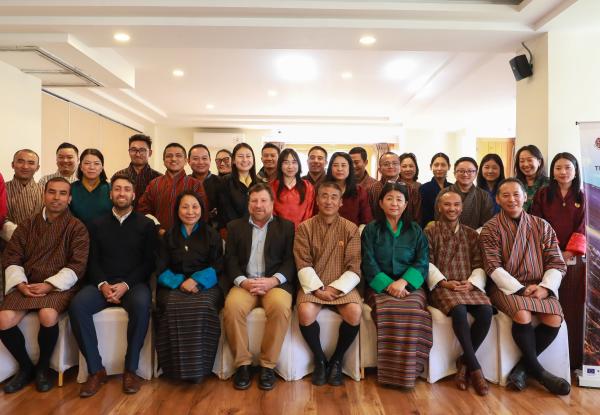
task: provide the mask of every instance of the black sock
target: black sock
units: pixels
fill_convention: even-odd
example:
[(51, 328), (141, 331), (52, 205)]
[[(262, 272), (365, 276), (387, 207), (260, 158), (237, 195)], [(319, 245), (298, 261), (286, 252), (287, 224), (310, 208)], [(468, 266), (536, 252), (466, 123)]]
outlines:
[(536, 338), (534, 329), (531, 323), (521, 324), (513, 321), (512, 330), (513, 339), (523, 354), (523, 360), (527, 368), (534, 377), (538, 377), (542, 372), (544, 370), (537, 359), (536, 346), (535, 342)]
[(558, 334), (560, 327), (552, 327), (541, 323), (535, 328), (536, 348), (536, 352), (538, 356), (551, 344)]
[(307, 326), (300, 325), (300, 330), (305, 340), (312, 352), (316, 361), (325, 361), (327, 360), (322, 348), (320, 341), (320, 327), (317, 321), (316, 321), (311, 324)]
[(331, 358), (331, 361), (339, 361), (341, 362), (345, 353), (352, 343), (356, 337), (359, 331), (360, 324), (354, 326), (347, 323), (348, 322), (343, 321), (339, 328), (339, 334), (337, 344), (334, 353)]
[(30, 370), (33, 368), (33, 364), (27, 352), (25, 345), (25, 339), (22, 333), (18, 327), (16, 326), (5, 330), (0, 330), (0, 339), (8, 350), (17, 361), (21, 370)]
[(473, 347), (470, 328), (467, 317), (467, 310), (465, 305), (458, 305), (453, 308), (451, 312), (453, 330), (463, 349), (463, 355), (462, 357), (465, 364), (470, 372), (481, 368), (475, 355), (475, 351)]
[(475, 318), (470, 330), (473, 349), (476, 352), (485, 339), (489, 331), (489, 330), (493, 316), (493, 310), (491, 306), (487, 305), (469, 305), (467, 308), (468, 312)]
[(55, 346), (57, 342), (59, 332), (58, 323), (53, 326), (47, 327), (41, 325), (38, 334), (38, 342), (40, 350), (40, 354), (37, 366), (38, 370), (48, 370), (51, 356), (54, 350)]

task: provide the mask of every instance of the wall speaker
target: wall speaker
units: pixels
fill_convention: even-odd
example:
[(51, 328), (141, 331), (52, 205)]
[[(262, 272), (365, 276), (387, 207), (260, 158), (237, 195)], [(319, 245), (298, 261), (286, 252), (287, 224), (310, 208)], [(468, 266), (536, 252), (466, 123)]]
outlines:
[(510, 65), (514, 75), (516, 81), (529, 77), (533, 74), (532, 70), (532, 66), (527, 59), (526, 55), (519, 55), (510, 60)]

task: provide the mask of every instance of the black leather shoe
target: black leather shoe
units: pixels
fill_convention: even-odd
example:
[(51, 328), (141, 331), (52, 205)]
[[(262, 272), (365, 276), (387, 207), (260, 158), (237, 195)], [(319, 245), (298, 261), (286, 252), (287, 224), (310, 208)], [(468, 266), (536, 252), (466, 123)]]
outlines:
[(38, 392), (46, 392), (53, 388), (53, 383), (49, 376), (49, 371), (40, 369), (36, 371), (35, 378), (35, 382), (36, 388)]
[(335, 360), (330, 362), (329, 366), (328, 381), (329, 385), (335, 386), (339, 386), (343, 384), (342, 364), (339, 360)]
[(259, 382), (259, 388), (263, 390), (271, 390), (274, 388), (276, 380), (274, 370), (270, 368), (262, 367), (261, 368)]
[(18, 371), (12, 378), (3, 388), (4, 392), (8, 394), (10, 393), (14, 393), (22, 389), (30, 383), (33, 377), (33, 369), (28, 369), (24, 370), (20, 368)]
[(556, 395), (568, 395), (570, 392), (570, 384), (564, 379), (554, 375), (544, 369), (541, 374), (536, 379), (550, 392)]
[(241, 365), (237, 370), (234, 376), (234, 387), (239, 390), (244, 390), (249, 388), (251, 384), (251, 380), (250, 365)]
[(315, 361), (315, 365), (314, 370), (312, 374), (312, 384), (319, 386), (324, 385), (327, 381), (327, 361)]
[(525, 365), (520, 361), (511, 371), (507, 379), (507, 386), (515, 390), (519, 391), (523, 391), (527, 386), (527, 375)]

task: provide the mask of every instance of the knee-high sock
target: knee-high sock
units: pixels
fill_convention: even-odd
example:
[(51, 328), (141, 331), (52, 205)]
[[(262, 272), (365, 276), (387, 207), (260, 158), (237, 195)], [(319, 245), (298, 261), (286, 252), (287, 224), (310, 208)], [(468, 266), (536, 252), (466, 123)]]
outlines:
[(25, 345), (25, 339), (20, 329), (16, 326), (5, 330), (0, 330), (0, 339), (8, 350), (17, 361), (21, 369), (25, 370), (29, 370), (34, 366), (27, 352)]
[(309, 347), (313, 353), (315, 360), (320, 361), (326, 361), (326, 357), (323, 351), (320, 341), (320, 327), (317, 321), (316, 321), (311, 324), (307, 326), (300, 325), (300, 330), (303, 336)]
[(523, 360), (526, 366), (534, 377), (538, 377), (544, 369), (540, 364), (537, 358), (536, 343), (536, 338), (534, 329), (531, 323), (521, 324), (513, 321), (512, 330), (513, 338), (523, 354)]
[(474, 321), (471, 327), (471, 339), (474, 351), (477, 351), (487, 335), (490, 328), (493, 315), (493, 310), (491, 306), (487, 305), (471, 305), (467, 306), (468, 312), (474, 317)]
[(558, 334), (560, 327), (553, 327), (540, 323), (535, 329), (536, 348), (536, 352), (538, 356), (551, 344)]
[(360, 324), (354, 326), (347, 323), (348, 322), (343, 321), (340, 325), (339, 330), (339, 334), (337, 344), (334, 353), (331, 358), (331, 361), (339, 361), (341, 362), (345, 353), (352, 343), (356, 337), (359, 331)]
[(480, 369), (480, 365), (475, 355), (475, 351), (472, 340), (471, 331), (467, 317), (467, 309), (465, 305), (458, 305), (453, 308), (451, 312), (453, 329), (456, 336), (463, 349), (463, 360), (469, 371)]
[(51, 356), (54, 350), (55, 346), (57, 342), (59, 332), (58, 323), (53, 326), (49, 327), (40, 326), (38, 334), (38, 342), (40, 350), (40, 354), (38, 364), (37, 366), (38, 370), (48, 370)]

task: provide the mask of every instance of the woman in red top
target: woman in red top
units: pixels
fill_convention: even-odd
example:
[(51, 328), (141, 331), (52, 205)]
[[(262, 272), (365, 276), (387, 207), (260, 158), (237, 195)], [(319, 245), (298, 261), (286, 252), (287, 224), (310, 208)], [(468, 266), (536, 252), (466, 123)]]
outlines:
[(559, 290), (559, 300), (562, 306), (569, 333), (569, 346), (571, 369), (580, 368), (582, 364), (583, 346), (584, 315), (585, 311), (584, 307), (586, 290), (585, 267), (582, 257), (585, 253), (585, 201), (581, 187), (581, 182), (578, 163), (577, 159), (570, 153), (559, 153), (553, 159), (550, 168), (550, 184), (538, 190), (534, 197), (531, 209), (531, 213), (548, 221), (555, 230), (561, 251), (568, 266), (566, 275), (562, 280)]
[(357, 185), (352, 160), (348, 153), (341, 152), (336, 152), (331, 157), (325, 180), (335, 182), (341, 187), (343, 194), (342, 205), (339, 210), (339, 214), (344, 218), (353, 222), (358, 226), (370, 223), (373, 219), (372, 213), (366, 190), (359, 185)]
[(294, 223), (295, 229), (303, 221), (313, 216), (313, 209), (315, 197), (315, 190), (311, 183), (307, 180), (301, 179), (301, 166), (298, 154), (292, 148), (285, 148), (279, 156), (277, 166), (277, 178), (271, 183), (271, 187), (275, 196), (273, 213)]

